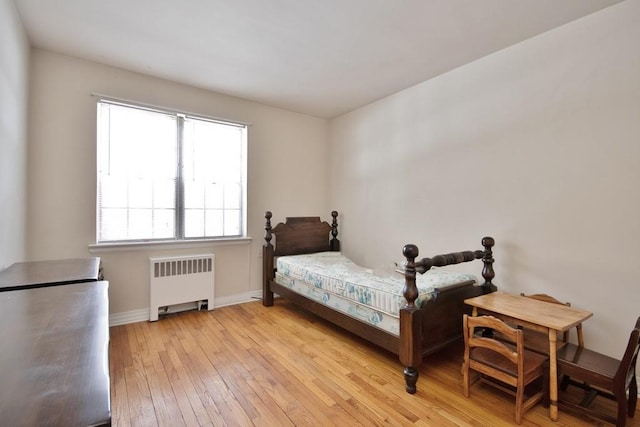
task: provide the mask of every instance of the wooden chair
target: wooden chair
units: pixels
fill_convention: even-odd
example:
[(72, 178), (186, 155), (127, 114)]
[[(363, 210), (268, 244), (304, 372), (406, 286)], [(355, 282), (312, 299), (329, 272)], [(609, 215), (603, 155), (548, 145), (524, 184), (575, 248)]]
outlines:
[[(564, 346), (558, 353), (558, 373), (572, 378), (569, 384), (577, 385), (588, 391), (584, 399), (579, 403), (560, 397), (559, 405), (587, 413), (592, 416), (615, 424), (619, 427), (626, 425), (627, 415), (632, 418), (635, 412), (638, 394), (636, 375), (636, 365), (640, 344), (640, 316), (630, 336), (626, 350), (621, 360), (615, 359), (597, 352), (571, 344)], [(617, 402), (617, 417), (597, 411), (589, 407), (597, 396), (607, 397)]]
[[(525, 327), (524, 340), (525, 348), (549, 356), (549, 339), (547, 333), (543, 333), (538, 331), (527, 329)], [(519, 295), (523, 296), (541, 301), (568, 306), (572, 305), (568, 302), (563, 302), (547, 294), (533, 294), (527, 295), (523, 293)], [(556, 347), (558, 349), (562, 348), (565, 344), (569, 342), (569, 331), (565, 331), (562, 337), (558, 337)], [(578, 324), (576, 328), (578, 344), (579, 347), (584, 347), (584, 341), (582, 331), (582, 324)]]
[[(548, 356), (549, 354), (549, 337), (546, 333), (527, 328), (522, 328), (524, 332), (524, 343), (525, 349), (533, 351)], [(541, 301), (568, 306), (572, 305), (567, 302), (562, 302), (555, 298), (546, 294), (536, 294), (526, 295), (523, 293), (519, 294), (523, 296)], [(556, 345), (556, 350), (562, 348), (565, 344), (569, 342), (569, 331), (565, 331), (562, 336), (557, 338)], [(576, 326), (578, 346), (584, 347), (584, 341), (582, 331), (582, 323)], [(496, 338), (497, 338), (503, 341), (513, 343), (509, 338), (496, 333)]]
[[(549, 356), (549, 339), (547, 333), (541, 332), (523, 327), (524, 333), (524, 344), (526, 349), (548, 356)], [(568, 306), (572, 305), (568, 302), (563, 302), (547, 294), (533, 294), (527, 295), (521, 292), (520, 295), (541, 301)], [(556, 351), (568, 344), (570, 336), (570, 331), (564, 331), (561, 337), (557, 337), (556, 344)], [(582, 324), (577, 324), (576, 329), (578, 347), (584, 347), (584, 341), (582, 329)], [(571, 380), (569, 376), (565, 375), (560, 377), (562, 387), (566, 389), (567, 385)], [(545, 401), (545, 407), (549, 402)]]
[[(517, 424), (521, 423), (523, 413), (542, 399), (547, 394), (540, 390), (525, 400), (525, 388), (539, 378), (543, 379), (542, 389), (546, 392), (548, 381), (547, 357), (543, 355), (524, 349), (523, 331), (509, 326), (499, 319), (492, 316), (483, 316), (473, 317), (465, 314), (463, 317), (465, 350), (462, 370), (464, 396), (469, 397), (469, 389), (471, 384), (479, 379), (491, 385), (516, 396), (516, 404), (515, 419)], [(506, 343), (491, 337), (485, 337), (474, 333), (477, 328), (489, 328), (513, 340), (515, 346)], [(469, 377), (471, 369), (479, 374), (472, 382)]]

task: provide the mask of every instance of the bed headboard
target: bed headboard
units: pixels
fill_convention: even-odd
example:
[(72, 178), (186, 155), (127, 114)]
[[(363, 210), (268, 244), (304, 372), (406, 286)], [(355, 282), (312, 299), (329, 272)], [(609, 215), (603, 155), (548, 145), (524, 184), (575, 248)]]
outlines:
[[(271, 226), (272, 213), (268, 210), (265, 214), (266, 223), (265, 226), (265, 247), (272, 246), (271, 242), (272, 236), (276, 235), (276, 242), (273, 254), (275, 256), (302, 254), (326, 251), (340, 251), (340, 243), (337, 237), (338, 232), (337, 229), (338, 225), (337, 221), (338, 211), (331, 211), (332, 220), (331, 224), (321, 221), (320, 217), (287, 217), (284, 223), (279, 223), (274, 227)], [(332, 236), (329, 240), (329, 232)]]

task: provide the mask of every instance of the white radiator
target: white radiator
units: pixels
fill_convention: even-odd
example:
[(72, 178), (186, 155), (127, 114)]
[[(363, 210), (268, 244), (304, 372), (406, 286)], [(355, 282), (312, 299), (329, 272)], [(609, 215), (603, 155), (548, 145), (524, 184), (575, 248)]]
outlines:
[(158, 258), (150, 258), (150, 321), (157, 321), (160, 310), (167, 313), (170, 306), (195, 302), (200, 309), (203, 300), (207, 300), (207, 308), (211, 311), (214, 307), (214, 254), (204, 254), (202, 255)]

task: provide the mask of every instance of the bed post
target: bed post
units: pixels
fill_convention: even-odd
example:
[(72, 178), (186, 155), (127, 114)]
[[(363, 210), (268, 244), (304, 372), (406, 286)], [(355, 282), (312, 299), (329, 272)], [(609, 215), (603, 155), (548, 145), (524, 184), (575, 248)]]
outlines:
[(272, 214), (270, 211), (266, 211), (265, 216), (266, 221), (265, 228), (265, 242), (263, 246), (263, 305), (267, 307), (273, 306), (274, 300), (274, 295), (270, 288), (269, 282), (274, 276), (274, 248), (271, 243), (272, 235), (271, 230), (272, 232), (271, 222)]
[(407, 260), (405, 271), (405, 285), (403, 289), (403, 295), (408, 303), (400, 309), (400, 333), (399, 354), (400, 362), (405, 366), (404, 370), (404, 374), (406, 385), (405, 390), (411, 394), (415, 394), (419, 373), (418, 368), (422, 362), (422, 325), (419, 308), (415, 305), (415, 301), (418, 296), (418, 290), (416, 284), (416, 273), (415, 260), (419, 252), (417, 246), (412, 244), (404, 245), (403, 253)]
[(492, 252), (492, 248), (495, 244), (495, 240), (491, 237), (484, 237), (482, 240), (482, 244), (484, 248), (484, 254), (482, 258), (482, 261), (484, 265), (482, 272), (482, 275), (485, 281), (481, 286), (483, 294), (485, 294), (497, 291), (497, 286), (491, 282), (495, 276), (495, 273), (493, 267), (494, 260)]
[(337, 238), (338, 232), (337, 228), (338, 226), (337, 220), (338, 212), (336, 211), (332, 211), (331, 214), (332, 218), (331, 231), (332, 238), (330, 241), (330, 251), (340, 251), (340, 242)]

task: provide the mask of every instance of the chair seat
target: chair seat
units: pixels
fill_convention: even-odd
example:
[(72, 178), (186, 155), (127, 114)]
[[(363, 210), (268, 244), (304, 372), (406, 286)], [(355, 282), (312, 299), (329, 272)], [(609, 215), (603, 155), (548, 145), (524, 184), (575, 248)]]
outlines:
[[(475, 347), (470, 352), (470, 359), (492, 367), (493, 368), (514, 377), (517, 377), (517, 365), (515, 365), (503, 356), (485, 348)], [(530, 351), (524, 350), (524, 374), (525, 378), (529, 378), (537, 373), (547, 360), (546, 356)]]
[[(605, 355), (571, 343), (569, 343), (558, 351), (557, 356), (558, 367), (562, 370), (563, 374), (570, 376), (576, 375), (580, 372), (583, 381), (592, 385), (601, 387), (610, 388), (620, 364), (620, 360)], [(583, 378), (585, 372), (588, 372), (588, 378)]]

